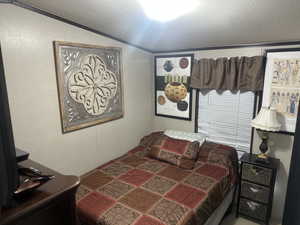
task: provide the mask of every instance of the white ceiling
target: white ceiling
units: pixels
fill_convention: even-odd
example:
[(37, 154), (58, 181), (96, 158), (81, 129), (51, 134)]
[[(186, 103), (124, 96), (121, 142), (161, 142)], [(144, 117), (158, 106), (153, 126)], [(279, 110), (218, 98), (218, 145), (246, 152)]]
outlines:
[(265, 42), (300, 41), (300, 0), (199, 0), (200, 4), (198, 8), (192, 12), (173, 21), (165, 23), (161, 23), (149, 20), (145, 15), (137, 0), (17, 0), (17, 1), (48, 12), (75, 22), (122, 40), (142, 47), (154, 51), (167, 51), (183, 49), (200, 48)]

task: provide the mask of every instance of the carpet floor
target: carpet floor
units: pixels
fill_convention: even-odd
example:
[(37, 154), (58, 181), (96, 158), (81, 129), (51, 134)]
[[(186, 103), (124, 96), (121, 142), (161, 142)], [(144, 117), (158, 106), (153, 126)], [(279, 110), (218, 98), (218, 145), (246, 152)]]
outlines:
[[(240, 217), (238, 218), (235, 217), (235, 212), (233, 213), (232, 211), (232, 213), (225, 217), (221, 224), (219, 225), (258, 225), (258, 224), (248, 220)], [(278, 221), (273, 220), (275, 221), (270, 221), (270, 225), (280, 225), (282, 224)]]

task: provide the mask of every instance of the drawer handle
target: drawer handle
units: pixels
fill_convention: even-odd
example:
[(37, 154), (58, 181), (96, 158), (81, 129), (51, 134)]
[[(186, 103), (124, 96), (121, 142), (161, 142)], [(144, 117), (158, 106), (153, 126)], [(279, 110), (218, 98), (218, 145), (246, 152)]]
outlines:
[(252, 187), (248, 188), (252, 191), (251, 192), (255, 193), (259, 192), (259, 189), (257, 189)]
[(250, 169), (252, 173), (256, 176), (264, 169), (262, 169), (254, 166)]
[(247, 202), (248, 207), (253, 211), (255, 211), (259, 205), (257, 203), (251, 202)]

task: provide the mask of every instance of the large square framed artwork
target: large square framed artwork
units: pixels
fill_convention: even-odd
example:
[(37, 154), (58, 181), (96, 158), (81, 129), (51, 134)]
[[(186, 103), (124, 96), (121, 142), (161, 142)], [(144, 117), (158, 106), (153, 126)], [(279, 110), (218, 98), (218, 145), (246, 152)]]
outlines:
[(68, 42), (54, 41), (54, 47), (55, 59), (58, 90), (62, 129), (63, 133), (72, 131), (102, 123), (117, 119), (123, 117), (123, 99), (122, 76), (121, 48), (113, 47), (106, 47)]
[(182, 54), (180, 55), (163, 55), (155, 56), (155, 115), (160, 116), (179, 119), (186, 120), (191, 120), (192, 104), (192, 91), (189, 86), (194, 55), (192, 54)]
[(300, 49), (294, 49), (272, 49), (266, 51), (266, 65), (264, 86), (263, 95), (262, 106), (268, 107), (272, 107), (276, 109), (278, 113), (278, 119), (281, 124), (281, 128), (280, 133), (283, 133), (293, 135), (295, 131), (300, 95)]

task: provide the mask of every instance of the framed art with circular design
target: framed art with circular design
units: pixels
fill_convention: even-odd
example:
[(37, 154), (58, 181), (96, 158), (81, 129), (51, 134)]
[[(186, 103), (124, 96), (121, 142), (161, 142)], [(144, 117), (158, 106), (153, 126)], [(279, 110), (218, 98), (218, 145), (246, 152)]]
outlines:
[(58, 87), (60, 108), (62, 128), (63, 133), (72, 131), (123, 117), (123, 99), (122, 76), (121, 53), (121, 48), (113, 47), (106, 47), (82, 44), (56, 41), (54, 43), (56, 71)]
[(190, 87), (189, 88), (193, 60), (194, 54), (183, 54), (181, 55), (163, 55), (155, 56), (155, 115), (160, 116), (179, 119), (187, 120), (191, 120), (192, 98), (192, 91)]

